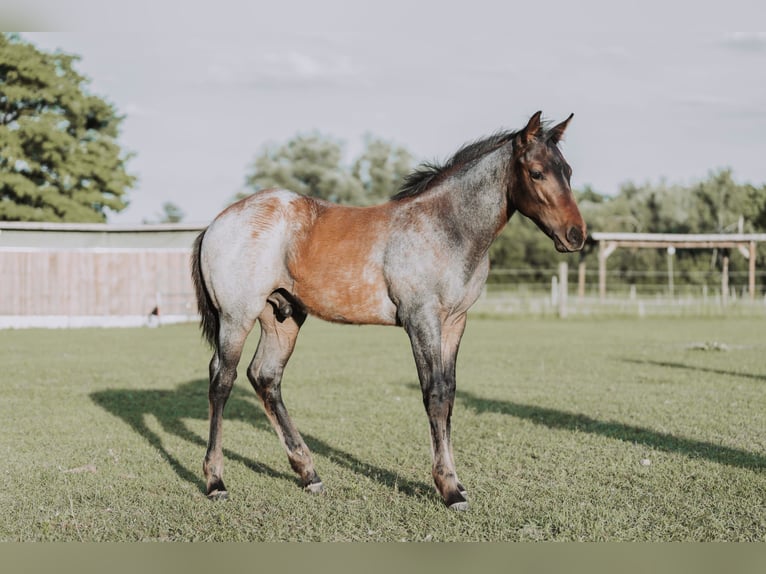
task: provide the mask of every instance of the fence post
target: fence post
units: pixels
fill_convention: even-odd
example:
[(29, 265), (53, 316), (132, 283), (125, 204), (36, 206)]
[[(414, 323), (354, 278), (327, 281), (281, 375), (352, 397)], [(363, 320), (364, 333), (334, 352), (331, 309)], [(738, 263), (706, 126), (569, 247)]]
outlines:
[(584, 261), (581, 261), (578, 266), (578, 299), (581, 303), (584, 300), (585, 294), (586, 265)]
[(598, 269), (599, 285), (599, 298), (602, 303), (605, 301), (606, 295), (606, 266), (605, 241), (599, 241), (598, 263), (599, 267)]
[(559, 265), (559, 282), (558, 313), (560, 318), (566, 318), (568, 314), (567, 302), (568, 294), (568, 264), (562, 261)]
[(606, 260), (614, 251), (618, 246), (618, 242), (607, 242), (602, 239), (599, 243), (598, 261), (599, 263), (599, 297), (602, 304), (606, 298)]
[(674, 246), (669, 246), (667, 249), (667, 255), (668, 277), (668, 285), (669, 295), (671, 299), (674, 298), (674, 278), (673, 261), (673, 257), (676, 251)]
[(748, 283), (750, 300), (753, 301), (755, 300), (755, 281), (756, 259), (756, 242), (752, 240), (749, 244), (749, 258)]
[(558, 304), (559, 296), (558, 279), (556, 275), (551, 276), (551, 306), (555, 308)]

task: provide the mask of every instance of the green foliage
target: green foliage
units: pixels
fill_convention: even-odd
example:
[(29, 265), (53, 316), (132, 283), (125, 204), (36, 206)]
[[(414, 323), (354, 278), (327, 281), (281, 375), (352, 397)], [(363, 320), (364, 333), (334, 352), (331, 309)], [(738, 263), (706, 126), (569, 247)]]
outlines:
[(210, 355), (193, 324), (152, 329), (0, 330), (0, 420), (7, 421), (3, 431), (4, 487), (0, 500), (0, 541), (467, 541), (766, 541), (766, 515), (763, 511), (765, 381), (763, 319), (539, 320), (516, 317), (511, 321), (470, 319), (460, 352), (452, 437), (460, 479), (468, 488), (471, 507), (467, 513), (449, 513), (432, 486), (427, 422), (408, 339), (400, 328), (338, 326), (309, 319), (285, 374), (283, 392), (289, 411), (312, 451), (327, 492), (319, 497), (303, 492), (244, 372), (256, 346), (257, 332), (249, 340), (224, 417), (224, 452), (230, 500), (216, 504), (205, 499), (201, 465), (207, 438), (207, 365)]
[(693, 218), (698, 229), (721, 233), (737, 231), (749, 233), (766, 231), (766, 185), (757, 188), (749, 184), (737, 184), (733, 179), (731, 170), (722, 170), (711, 174), (708, 179), (696, 185), (691, 189), (695, 202), (696, 211), (686, 214)]
[(120, 211), (126, 207), (125, 191), (133, 185), (135, 178), (126, 172), (125, 165), (130, 156), (122, 153), (117, 141), (119, 125), (122, 120), (112, 105), (87, 91), (88, 80), (79, 74), (74, 67), (78, 57), (59, 52), (51, 53), (42, 52), (14, 35), (0, 33), (0, 220), (105, 222), (107, 210)]
[(185, 216), (185, 214), (181, 208), (176, 204), (172, 202), (164, 202), (162, 205), (162, 212), (156, 216), (155, 220), (144, 219), (144, 223), (178, 223), (182, 221)]
[(180, 207), (175, 204), (171, 202), (165, 202), (162, 206), (163, 214), (160, 220), (161, 223), (177, 223), (182, 221), (185, 215), (183, 211)]
[(363, 202), (371, 204), (383, 202), (396, 192), (404, 179), (411, 171), (414, 160), (413, 156), (405, 149), (394, 145), (381, 139), (368, 135), (365, 139), (365, 152), (353, 163), (352, 174), (355, 179), (361, 182), (365, 192)]
[[(661, 184), (637, 186), (631, 183), (623, 185), (616, 197), (593, 197), (592, 190), (581, 195), (580, 208), (590, 231), (661, 233), (766, 233), (766, 185), (759, 187), (735, 182), (730, 168), (713, 172), (704, 180), (689, 186)], [(692, 284), (710, 280), (716, 283), (723, 251), (718, 250), (677, 250), (675, 257), (675, 269), (680, 283)], [(618, 272), (628, 282), (639, 273), (663, 271), (667, 268), (667, 252), (663, 249), (618, 249), (609, 259), (609, 269)], [(730, 257), (730, 272), (746, 271), (748, 263), (743, 257)], [(766, 263), (766, 253), (761, 245), (757, 252), (756, 266), (761, 269)], [(588, 265), (597, 266), (596, 254), (592, 251), (587, 257)], [(659, 274), (657, 281), (665, 281)], [(706, 273), (716, 274), (707, 278)]]
[(623, 185), (615, 197), (600, 196), (589, 189), (578, 195), (583, 213), (587, 217), (590, 231), (617, 231), (655, 233), (719, 233), (742, 232), (749, 233), (766, 231), (766, 185), (757, 188), (749, 184), (739, 184), (734, 181), (731, 169), (724, 169), (710, 173), (707, 179), (689, 186), (669, 185), (663, 182), (657, 185), (648, 184), (640, 186), (630, 183)]
[(271, 187), (281, 187), (309, 196), (321, 198), (335, 202), (356, 205), (368, 205), (382, 201), (395, 193), (402, 179), (411, 169), (412, 157), (409, 151), (368, 135), (365, 141), (365, 149), (361, 156), (354, 161), (351, 169), (342, 164), (343, 150), (341, 143), (318, 133), (299, 135), (284, 144), (268, 146), (255, 159), (246, 180), (248, 186), (254, 191)]
[[(526, 281), (549, 281), (551, 269), (555, 268), (559, 261), (566, 261), (575, 266), (579, 260), (580, 254), (560, 254), (554, 248), (550, 238), (543, 234), (533, 222), (520, 214), (516, 214), (494, 242), (490, 248), (490, 261), (492, 269), (529, 269)], [(508, 281), (504, 276), (491, 275), (489, 280), (493, 282), (498, 281)]]
[(307, 135), (299, 135), (283, 145), (267, 147), (254, 161), (251, 172), (247, 177), (247, 185), (255, 190), (273, 187), (282, 187), (308, 196), (322, 198), (341, 203), (360, 203), (363, 195), (363, 189), (359, 181), (355, 179), (341, 166), (342, 154), (342, 145), (338, 142), (315, 133)]

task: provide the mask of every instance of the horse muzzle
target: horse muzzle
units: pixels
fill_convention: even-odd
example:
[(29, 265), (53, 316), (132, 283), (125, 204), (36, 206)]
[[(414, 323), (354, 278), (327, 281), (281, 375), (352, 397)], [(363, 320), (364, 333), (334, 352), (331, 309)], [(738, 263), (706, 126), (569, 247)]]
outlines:
[(553, 233), (554, 244), (557, 251), (564, 253), (578, 251), (582, 249), (584, 245), (586, 236), (584, 227), (573, 225), (565, 233), (563, 240), (558, 233)]

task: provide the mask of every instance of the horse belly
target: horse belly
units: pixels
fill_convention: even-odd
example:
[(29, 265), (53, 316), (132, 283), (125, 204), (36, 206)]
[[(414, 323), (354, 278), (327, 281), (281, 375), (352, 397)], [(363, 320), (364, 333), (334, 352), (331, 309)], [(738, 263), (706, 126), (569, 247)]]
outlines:
[(344, 323), (392, 325), (396, 323), (396, 307), (390, 299), (388, 293), (381, 269), (372, 263), (362, 266), (350, 265), (348, 261), (340, 260), (335, 257), (323, 257), (321, 262), (309, 272), (300, 273), (294, 284), (293, 293), (309, 313), (328, 321)]

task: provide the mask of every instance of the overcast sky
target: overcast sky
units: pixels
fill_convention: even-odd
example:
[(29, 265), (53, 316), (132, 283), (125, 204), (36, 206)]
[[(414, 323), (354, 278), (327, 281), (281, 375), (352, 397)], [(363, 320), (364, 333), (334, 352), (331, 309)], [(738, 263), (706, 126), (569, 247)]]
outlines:
[(420, 160), (445, 159), (462, 144), (502, 128), (520, 128), (538, 108), (552, 121), (575, 113), (562, 149), (574, 170), (573, 185), (613, 195), (625, 181), (689, 183), (705, 178), (710, 170), (731, 166), (738, 181), (762, 185), (766, 178), (766, 2), (617, 2), (497, 1), (424, 2), (390, 0), (378, 3), (301, 0), (262, 3), (254, 0), (174, 3), (140, 0), (118, 4), (80, 0), (75, 11), (66, 11), (53, 1), (30, 0), (22, 10), (42, 28), (66, 32), (23, 34), (40, 48), (80, 54), (79, 70), (92, 79), (91, 91), (112, 101), (125, 117), (120, 143), (137, 156), (128, 165), (140, 180), (130, 194), (130, 207), (110, 220), (126, 224), (157, 216), (166, 200), (181, 206), (188, 222), (208, 222), (243, 185), (248, 166), (266, 143), (283, 142), (297, 134), (316, 130), (344, 141), (349, 159), (360, 151), (364, 134), (369, 132), (407, 148)]

